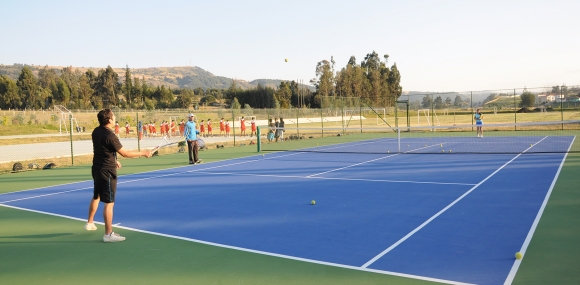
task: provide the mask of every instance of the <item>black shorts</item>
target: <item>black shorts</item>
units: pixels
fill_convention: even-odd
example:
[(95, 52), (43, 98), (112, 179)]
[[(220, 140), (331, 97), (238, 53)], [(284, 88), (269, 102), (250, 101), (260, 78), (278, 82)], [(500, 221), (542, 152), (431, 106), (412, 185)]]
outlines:
[(97, 199), (100, 198), (100, 201), (106, 203), (112, 203), (115, 201), (115, 197), (117, 185), (117, 176), (116, 169), (105, 169), (92, 167), (92, 175), (94, 182), (94, 186), (93, 199)]

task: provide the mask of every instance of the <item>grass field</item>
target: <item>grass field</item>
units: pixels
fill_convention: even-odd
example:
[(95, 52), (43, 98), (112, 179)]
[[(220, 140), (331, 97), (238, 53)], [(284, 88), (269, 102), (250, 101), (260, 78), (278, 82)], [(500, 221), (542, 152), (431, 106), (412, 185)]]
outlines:
[[(128, 237), (128, 241), (118, 244), (103, 244), (99, 236), (83, 230), (83, 222), (0, 206), (0, 249), (0, 272), (3, 282), (14, 284), (36, 284), (40, 283), (63, 284), (91, 284), (102, 283), (104, 279), (112, 283), (149, 284), (159, 283), (174, 284), (178, 283), (201, 284), (423, 284), (427, 282), (399, 277), (332, 267), (232, 250), (125, 230), (120, 233)], [(580, 235), (580, 193), (576, 191), (577, 174), (580, 169), (580, 154), (571, 152), (568, 156), (544, 213), (513, 284), (577, 284), (580, 280), (580, 250), (576, 245)], [(90, 164), (44, 171), (35, 171), (0, 175), (0, 193), (4, 193), (91, 179), (90, 174)], [(185, 154), (171, 154), (154, 158), (125, 160), (120, 175), (173, 167), (186, 163)], [(208, 162), (246, 156), (255, 155), (255, 146), (209, 150), (202, 152), (202, 158)], [(574, 148), (578, 148), (580, 143), (577, 139)], [(100, 272), (106, 272), (106, 278), (101, 276)]]

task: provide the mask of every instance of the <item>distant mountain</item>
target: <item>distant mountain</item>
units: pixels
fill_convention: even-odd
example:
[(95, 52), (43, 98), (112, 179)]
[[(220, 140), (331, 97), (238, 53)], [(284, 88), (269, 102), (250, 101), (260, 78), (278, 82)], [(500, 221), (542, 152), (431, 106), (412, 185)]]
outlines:
[[(204, 89), (210, 88), (225, 89), (229, 88), (233, 79), (221, 76), (217, 76), (199, 67), (193, 66), (185, 66), (181, 67), (162, 67), (140, 68), (132, 68), (131, 73), (133, 77), (144, 78), (148, 85), (159, 86), (164, 85), (171, 88), (190, 88), (192, 89), (200, 87)], [(243, 80), (236, 79), (236, 83), (240, 88), (245, 89), (255, 88), (259, 85), (277, 88), (283, 80), (277, 79), (257, 79), (250, 82)], [(0, 65), (0, 75), (6, 75), (15, 80), (17, 80), (24, 65), (22, 64), (16, 64), (12, 65)], [(82, 72), (86, 72), (88, 69), (92, 69), (96, 74), (101, 69), (106, 69), (103, 67), (72, 67), (73, 70), (77, 69)], [(38, 71), (45, 67), (38, 65), (26, 65), (32, 70), (35, 75), (38, 75)], [(120, 80), (124, 80), (125, 68), (113, 68), (114, 71), (118, 73)], [(48, 66), (50, 69), (55, 69), (59, 75), (63, 66)], [(314, 90), (312, 86), (304, 85), (309, 89)]]

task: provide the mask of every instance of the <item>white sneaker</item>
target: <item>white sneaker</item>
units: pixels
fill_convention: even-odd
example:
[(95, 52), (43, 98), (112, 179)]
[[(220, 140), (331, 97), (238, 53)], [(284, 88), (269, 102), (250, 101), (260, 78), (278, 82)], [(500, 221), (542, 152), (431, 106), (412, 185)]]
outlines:
[(120, 242), (125, 240), (126, 238), (116, 233), (112, 232), (111, 234), (107, 235), (105, 234), (103, 237), (103, 241), (106, 242)]
[(97, 228), (95, 224), (93, 223), (86, 223), (85, 226), (85, 230), (89, 231), (93, 231), (98, 229)]

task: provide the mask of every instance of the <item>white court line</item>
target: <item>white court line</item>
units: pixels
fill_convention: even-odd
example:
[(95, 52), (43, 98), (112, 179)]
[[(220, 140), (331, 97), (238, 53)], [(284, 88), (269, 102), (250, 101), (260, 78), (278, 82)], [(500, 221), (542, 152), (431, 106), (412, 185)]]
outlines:
[(465, 197), (477, 188), (486, 181), (492, 177), (501, 170), (528, 150), (542, 141), (548, 137), (544, 137), (539, 141), (534, 144), (519, 154), (514, 157), (492, 173), (469, 190), (427, 220), (406, 235), (389, 247), (383, 251), (361, 266), (361, 267), (366, 268), (371, 265), (376, 261), (386, 254), (391, 251), (410, 237), (446, 211)]
[[(311, 175), (307, 176), (308, 177), (312, 177), (328, 173), (341, 170), (344, 169), (360, 165), (375, 161), (380, 160), (399, 155), (401, 153), (396, 153), (398, 154), (394, 154), (383, 157), (362, 162), (339, 168)], [(433, 145), (419, 148), (411, 150), (404, 152), (405, 153), (423, 149), (435, 146), (440, 144), (435, 144), (437, 145)]]
[[(186, 173), (190, 173), (204, 170), (217, 168), (221, 167), (247, 163), (251, 162), (255, 162), (261, 160), (274, 159), (272, 158), (264, 158), (262, 159), (251, 160), (234, 163), (206, 168), (201, 169), (197, 169), (181, 172), (177, 172), (168, 174), (153, 176), (142, 178), (118, 182), (118, 184), (122, 184), (146, 180), (163, 177), (172, 176), (178, 175)], [(33, 196), (11, 200), (2, 202), (3, 203), (8, 203), (18, 201), (55, 195), (79, 191), (93, 188), (93, 186), (75, 189), (51, 193)], [(147, 172), (132, 174), (129, 175), (138, 175), (151, 172), (169, 170), (165, 169), (163, 170), (156, 170)], [(170, 168), (168, 169), (175, 169), (185, 167), (180, 165), (180, 167)], [(19, 193), (24, 191), (17, 191), (15, 192), (9, 192), (12, 193)], [(54, 187), (59, 185), (49, 186), (42, 188)], [(289, 154), (284, 156), (294, 155), (296, 154)], [(283, 156), (274, 157), (275, 158), (281, 157)], [(68, 184), (74, 184), (73, 182)], [(82, 183), (80, 182), (74, 182), (77, 183)], [(30, 191), (29, 189), (25, 191)]]
[[(305, 262), (342, 268), (360, 271), (376, 273), (420, 280), (457, 285), (471, 285), (473, 284), (421, 276), (395, 272), (364, 268), (359, 267), (310, 259), (262, 251), (239, 247), (216, 243), (195, 239), (171, 235), (122, 226), (115, 226), (118, 228), (148, 234), (186, 241), (218, 247), (264, 255)], [(35, 210), (7, 205), (0, 203), (0, 205), (9, 208), (53, 216), (85, 222), (87, 220), (74, 217)], [(103, 225), (100, 221), (95, 223)]]
[[(566, 153), (563, 158), (552, 182), (541, 206), (532, 225), (524, 242), (519, 252), (521, 252), (525, 257), (525, 253), (529, 245), (542, 215), (551, 195), (552, 191), (554, 187), (568, 155), (576, 137), (575, 135)], [(504, 283), (505, 284), (511, 284), (518, 270), (522, 260), (518, 260), (516, 259)]]
[(294, 178), (311, 179), (332, 180), (355, 181), (381, 182), (404, 183), (427, 184), (453, 185), (472, 186), (477, 184), (469, 183), (440, 182), (418, 181), (396, 180), (367, 179), (347, 178), (342, 178), (320, 177), (301, 176), (283, 175), (261, 174), (240, 173), (218, 172), (198, 172), (198, 173), (210, 175), (221, 175), (244, 176), (266, 177), (283, 178)]

